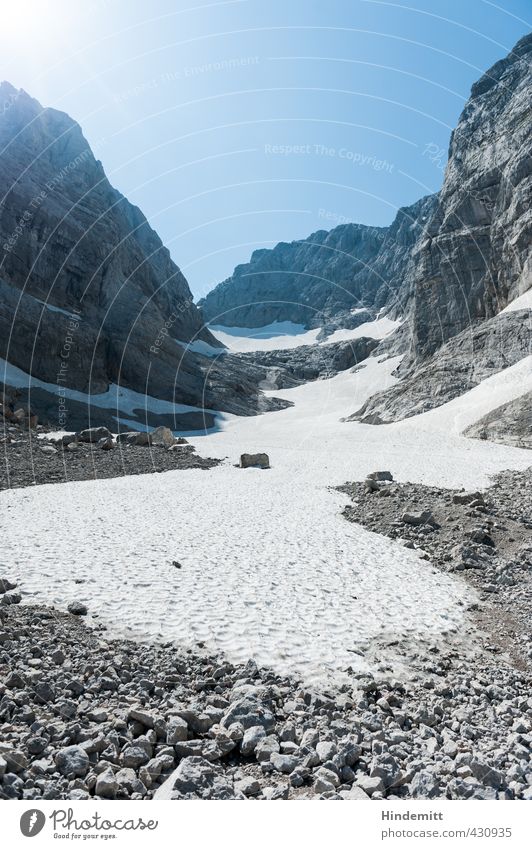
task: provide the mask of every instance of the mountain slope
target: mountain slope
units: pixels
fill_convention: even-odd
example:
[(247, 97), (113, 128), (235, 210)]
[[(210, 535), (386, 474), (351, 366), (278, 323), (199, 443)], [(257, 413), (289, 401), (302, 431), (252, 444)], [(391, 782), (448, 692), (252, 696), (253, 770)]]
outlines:
[[(101, 164), (96, 160), (77, 123), (61, 112), (43, 107), (24, 92), (2, 82), (0, 101), (5, 104), (0, 119), (0, 359), (49, 386), (42, 398), (42, 387), (35, 399), (51, 421), (58, 421), (54, 386), (60, 399), (62, 390), (101, 394), (116, 384), (148, 396), (198, 408), (212, 408), (243, 414), (256, 412), (257, 389), (246, 382), (246, 376), (227, 367), (222, 374), (213, 369), (213, 358), (202, 356), (205, 347), (212, 356), (225, 350), (204, 326), (185, 279), (141, 212), (109, 184)], [(88, 414), (72, 403), (76, 423)], [(94, 423), (103, 417), (99, 406), (90, 414)], [(141, 419), (151, 401), (139, 405)], [(7, 367), (0, 367), (0, 382), (4, 381)]]
[(406, 275), (413, 251), (422, 237), (423, 228), (434, 207), (435, 199), (430, 195), (410, 207), (400, 209), (391, 227), (372, 227), (360, 224), (343, 224), (330, 231), (318, 231), (304, 240), (278, 244), (274, 249), (255, 250), (248, 264), (237, 266), (232, 276), (212, 290), (200, 303), (205, 320), (215, 325), (250, 327), (262, 327), (277, 321), (290, 321), (310, 328), (330, 324), (341, 315), (341, 326), (355, 326), (358, 318), (349, 315), (351, 310), (363, 307), (393, 310), (402, 296), (401, 285)]

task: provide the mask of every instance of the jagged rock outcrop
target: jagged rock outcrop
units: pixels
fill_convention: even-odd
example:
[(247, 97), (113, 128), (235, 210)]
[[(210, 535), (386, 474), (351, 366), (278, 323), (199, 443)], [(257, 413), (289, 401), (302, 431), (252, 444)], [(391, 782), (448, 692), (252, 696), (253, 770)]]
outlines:
[(329, 323), (331, 332), (337, 326), (355, 326), (368, 318), (351, 314), (350, 310), (367, 307), (373, 312), (385, 306), (388, 311), (397, 311), (404, 298), (400, 288), (407, 276), (412, 253), (421, 240), (424, 227), (435, 204), (434, 196), (427, 196), (412, 206), (400, 209), (391, 227), (372, 227), (359, 224), (343, 224), (330, 231), (318, 231), (305, 239), (254, 252), (249, 263), (237, 266), (232, 276), (215, 288), (200, 303), (206, 322), (228, 326), (259, 327), (278, 321), (290, 321), (310, 327), (319, 327)]
[[(0, 87), (0, 102), (5, 105), (0, 115), (0, 250), (0, 358), (45, 383), (30, 401), (54, 421), (58, 420), (57, 388), (66, 388), (92, 394), (105, 392), (112, 383), (175, 403), (245, 414), (255, 413), (257, 391), (242, 372), (212, 373), (211, 359), (194, 349), (194, 342), (212, 346), (214, 354), (224, 349), (205, 327), (185, 279), (140, 211), (110, 185), (100, 162), (96, 160), (77, 123), (60, 111), (44, 108), (27, 94), (3, 82)], [(78, 428), (88, 416), (94, 424), (108, 424), (112, 414), (119, 417), (120, 409), (103, 411), (74, 399), (75, 419), (70, 425)], [(140, 406), (140, 417), (150, 415), (149, 404)], [(182, 427), (189, 419), (181, 410), (179, 423)], [(270, 399), (264, 399), (263, 408), (271, 408)], [(193, 343), (188, 350), (177, 342)], [(6, 371), (0, 367), (0, 383)]]
[(294, 387), (302, 383), (333, 376), (339, 372), (356, 366), (363, 362), (379, 344), (378, 340), (364, 337), (353, 340), (319, 345), (300, 346), (296, 348), (235, 354), (235, 358), (246, 364), (258, 385), (266, 390)]
[(494, 409), (465, 430), (464, 435), (469, 437), (491, 441), (521, 448), (532, 449), (532, 392), (528, 392)]
[(520, 40), (508, 56), (491, 67), (472, 88), (471, 95), (452, 134), (444, 183), (424, 239), (415, 259), (412, 342), (411, 360), (418, 360), (431, 355), (441, 344), (476, 321), (494, 316), (513, 299), (528, 289), (532, 283), (532, 263), (530, 247), (532, 240), (532, 146), (531, 136), (532, 34)]
[(360, 421), (367, 424), (383, 424), (407, 418), (435, 408), (465, 393), (487, 378), (518, 362), (530, 353), (532, 324), (530, 312), (523, 310), (502, 314), (465, 330), (451, 339), (416, 369), (414, 373), (388, 389), (375, 394), (357, 411), (348, 417), (346, 421)]

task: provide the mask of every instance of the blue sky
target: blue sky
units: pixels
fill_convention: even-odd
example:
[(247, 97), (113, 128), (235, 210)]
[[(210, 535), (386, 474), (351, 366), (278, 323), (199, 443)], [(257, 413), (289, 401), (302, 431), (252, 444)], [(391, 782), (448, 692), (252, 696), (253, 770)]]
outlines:
[(0, 37), (1, 77), (26, 90), (44, 104), (66, 111), (78, 121), (113, 184), (142, 209), (184, 272), (197, 298), (231, 273), (235, 265), (248, 259), (252, 249), (298, 238), (348, 220), (384, 226), (393, 219), (396, 209), (440, 188), (449, 138), (473, 82), (532, 28), (531, 0), (413, 0), (381, 2), (374, 0), (286, 0), (219, 2), (184, 0), (30, 0), (3, 5)]

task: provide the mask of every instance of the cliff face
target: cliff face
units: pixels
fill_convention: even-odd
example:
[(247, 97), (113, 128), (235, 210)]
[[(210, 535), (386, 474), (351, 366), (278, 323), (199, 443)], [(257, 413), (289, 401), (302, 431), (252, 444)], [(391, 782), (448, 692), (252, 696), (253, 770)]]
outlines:
[(433, 354), (438, 347), (470, 325), (496, 315), (507, 303), (529, 288), (532, 282), (531, 240), (532, 234), (532, 159), (531, 128), (532, 38), (531, 34), (520, 41), (509, 56), (497, 63), (476, 83), (451, 138), (449, 159), (442, 191), (400, 211), (391, 226), (385, 229), (349, 224), (313, 234), (308, 239), (255, 252), (248, 264), (238, 266), (232, 276), (214, 289), (201, 304), (207, 322), (254, 327), (288, 319), (309, 326), (334, 325), (335, 318), (346, 327), (347, 312), (355, 307), (382, 308), (393, 314), (403, 313), (403, 348), (409, 348), (409, 368)]
[[(224, 350), (204, 326), (185, 279), (141, 212), (109, 184), (101, 164), (94, 156), (78, 125), (64, 113), (43, 107), (24, 92), (2, 82), (0, 89), (0, 338), (0, 358), (43, 382), (91, 394), (105, 392), (112, 383), (158, 398), (189, 405), (239, 412), (256, 412), (255, 402), (247, 408), (247, 396), (257, 391), (246, 385), (245, 376), (227, 371), (227, 379), (208, 380), (213, 357), (202, 356), (201, 345), (210, 345), (209, 354)], [(192, 340), (193, 350), (183, 347)]]
[(531, 137), (532, 115), (531, 87), (532, 81), (532, 34), (521, 40), (510, 54), (491, 68), (475, 85), (451, 138), (448, 164), (443, 185), (427, 233), (415, 258), (412, 349), (412, 359), (419, 359), (431, 354), (444, 342), (476, 321), (494, 316), (510, 301), (529, 288), (532, 282), (532, 265), (530, 247), (532, 236), (532, 146)]
[(401, 286), (407, 274), (413, 250), (419, 243), (435, 202), (432, 196), (423, 199), (411, 207), (400, 209), (391, 227), (371, 227), (359, 224), (340, 225), (329, 232), (318, 231), (304, 240), (279, 244), (271, 250), (256, 250), (248, 263), (237, 267), (232, 276), (215, 288), (200, 304), (206, 321), (227, 326), (258, 327), (277, 321), (291, 321), (310, 327), (326, 325), (340, 315), (347, 317), (350, 310), (362, 307), (393, 310), (402, 298)]

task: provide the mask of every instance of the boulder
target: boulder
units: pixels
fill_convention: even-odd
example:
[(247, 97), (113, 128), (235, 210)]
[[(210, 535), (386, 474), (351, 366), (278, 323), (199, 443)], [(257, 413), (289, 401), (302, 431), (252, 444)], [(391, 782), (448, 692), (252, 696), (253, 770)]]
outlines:
[(430, 510), (424, 510), (422, 511), (412, 512), (408, 511), (404, 513), (401, 517), (401, 522), (405, 524), (416, 526), (422, 525), (428, 523), (432, 520), (432, 515)]
[(134, 431), (130, 432), (122, 432), (117, 435), (117, 443), (125, 443), (129, 445), (133, 445), (145, 447), (151, 445), (151, 435), (147, 432), (137, 432)]
[(73, 615), (82, 616), (86, 615), (88, 611), (87, 606), (83, 603), (79, 601), (74, 601), (68, 604), (67, 611)]
[(87, 774), (89, 767), (89, 756), (83, 748), (77, 745), (72, 745), (58, 751), (55, 757), (55, 763), (60, 773), (66, 776), (73, 774), (76, 776), (83, 777)]
[(230, 799), (235, 797), (235, 790), (224, 775), (221, 767), (197, 755), (184, 758), (175, 770), (156, 792), (154, 796), (154, 800), (166, 800), (177, 798)]
[(264, 469), (270, 469), (269, 455), (264, 453), (249, 454), (245, 453), (240, 456), (240, 468), (249, 468), (254, 467)]
[(87, 443), (97, 443), (101, 440), (111, 438), (112, 440), (112, 435), (108, 428), (104, 427), (96, 427), (82, 430), (76, 434), (77, 441)]
[(170, 429), (164, 426), (160, 426), (151, 432), (150, 436), (152, 445), (167, 447), (173, 446), (176, 442), (176, 439)]
[(393, 482), (393, 477), (391, 472), (387, 471), (377, 471), (367, 475), (367, 480), (380, 481), (386, 481)]

